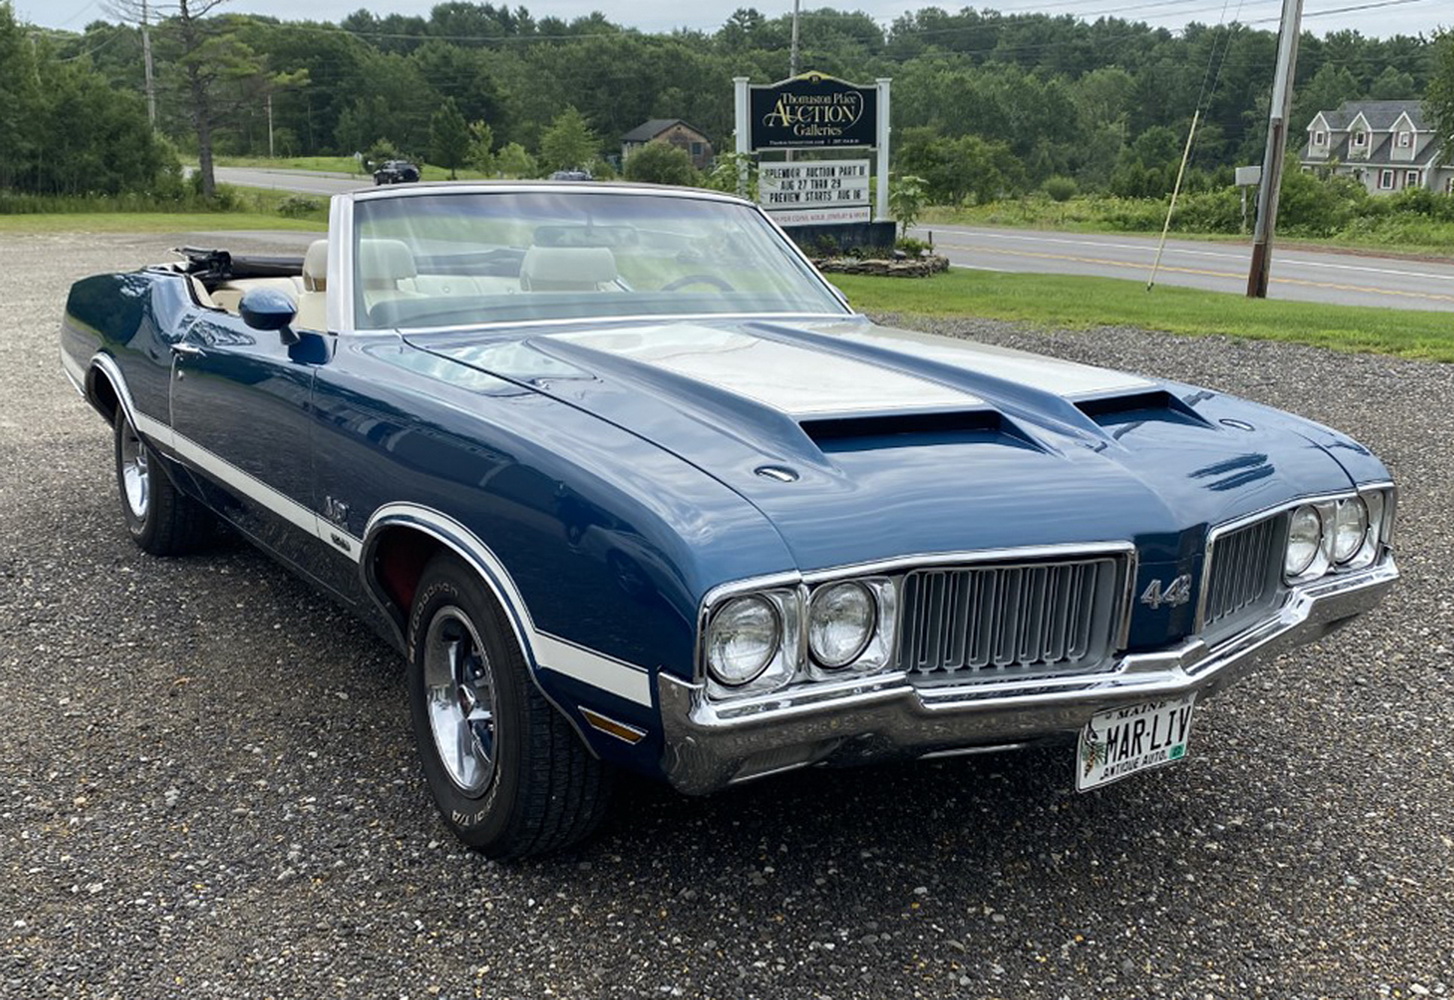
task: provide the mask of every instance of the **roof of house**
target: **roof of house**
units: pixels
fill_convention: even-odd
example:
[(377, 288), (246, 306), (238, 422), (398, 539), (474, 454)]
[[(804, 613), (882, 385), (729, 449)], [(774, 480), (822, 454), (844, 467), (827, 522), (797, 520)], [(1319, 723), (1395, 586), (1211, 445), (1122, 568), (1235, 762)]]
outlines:
[(1331, 130), (1346, 130), (1361, 113), (1373, 131), (1389, 131), (1402, 115), (1407, 114), (1416, 129), (1421, 131), (1431, 128), (1424, 121), (1422, 102), (1418, 100), (1392, 100), (1388, 101), (1345, 101), (1337, 110), (1320, 112)]
[(621, 137), (623, 142), (648, 142), (675, 125), (679, 124), (699, 134), (705, 135), (699, 129), (682, 119), (652, 119), (633, 129)]

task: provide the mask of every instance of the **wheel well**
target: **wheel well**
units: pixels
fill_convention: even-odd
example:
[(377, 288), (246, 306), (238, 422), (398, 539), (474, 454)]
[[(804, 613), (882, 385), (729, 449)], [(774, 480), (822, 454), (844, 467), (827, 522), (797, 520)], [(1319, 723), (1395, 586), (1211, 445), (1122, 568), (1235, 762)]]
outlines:
[(91, 405), (110, 421), (114, 422), (120, 403), (118, 394), (109, 377), (99, 370), (92, 368), (87, 379), (87, 391), (86, 396)]
[(371, 583), (402, 630), (406, 625), (420, 578), (425, 567), (433, 556), (445, 548), (444, 543), (424, 532), (404, 526), (382, 528), (379, 537), (373, 547), (370, 570)]

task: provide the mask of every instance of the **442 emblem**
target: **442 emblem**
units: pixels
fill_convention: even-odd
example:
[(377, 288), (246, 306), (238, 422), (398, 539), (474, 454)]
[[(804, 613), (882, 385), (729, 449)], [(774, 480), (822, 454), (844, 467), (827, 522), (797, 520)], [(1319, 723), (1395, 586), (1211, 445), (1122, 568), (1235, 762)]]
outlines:
[(1140, 602), (1155, 610), (1159, 609), (1163, 606), (1177, 607), (1188, 603), (1191, 595), (1191, 576), (1186, 573), (1173, 579), (1164, 587), (1161, 579), (1153, 579), (1139, 598)]

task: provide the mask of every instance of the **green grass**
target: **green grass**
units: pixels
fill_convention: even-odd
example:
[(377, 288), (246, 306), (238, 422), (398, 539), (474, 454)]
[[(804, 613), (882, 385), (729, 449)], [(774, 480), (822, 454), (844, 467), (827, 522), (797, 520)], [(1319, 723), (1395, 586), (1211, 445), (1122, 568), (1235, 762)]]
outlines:
[(926, 279), (883, 278), (841, 275), (830, 276), (859, 310), (870, 313), (931, 317), (975, 316), (1025, 322), (1036, 326), (1078, 329), (1123, 325), (1190, 335), (1223, 335), (1299, 343), (1352, 352), (1369, 352), (1454, 363), (1454, 317), (1450, 313), (1316, 304), (1276, 300), (1255, 300), (1236, 295), (1165, 286), (1147, 292), (1143, 282), (1115, 279), (954, 270)]
[(314, 156), (310, 157), (275, 158), (259, 157), (217, 157), (214, 162), (216, 166), (260, 169), (276, 169), (299, 170), (361, 174), (357, 162), (350, 156)]
[[(67, 232), (136, 232), (157, 233), (228, 230), (254, 230), (325, 231), (327, 227), (328, 197), (228, 185), (221, 187), (222, 203), (209, 209), (196, 198), (174, 203), (142, 196), (120, 199), (92, 198), (45, 198), (25, 205), (25, 211), (10, 213), (0, 212), (0, 233), (13, 235)], [(300, 216), (280, 214), (282, 205), (302, 199), (312, 203), (315, 209)]]

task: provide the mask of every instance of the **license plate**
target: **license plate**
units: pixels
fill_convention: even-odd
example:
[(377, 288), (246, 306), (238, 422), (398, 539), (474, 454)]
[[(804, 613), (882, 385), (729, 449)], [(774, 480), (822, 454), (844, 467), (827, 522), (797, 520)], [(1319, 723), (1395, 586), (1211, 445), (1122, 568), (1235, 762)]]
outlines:
[(1088, 791), (1141, 771), (1179, 761), (1186, 756), (1190, 736), (1195, 696), (1194, 692), (1185, 696), (1108, 710), (1094, 715), (1082, 731), (1078, 743), (1076, 770), (1076, 791)]

